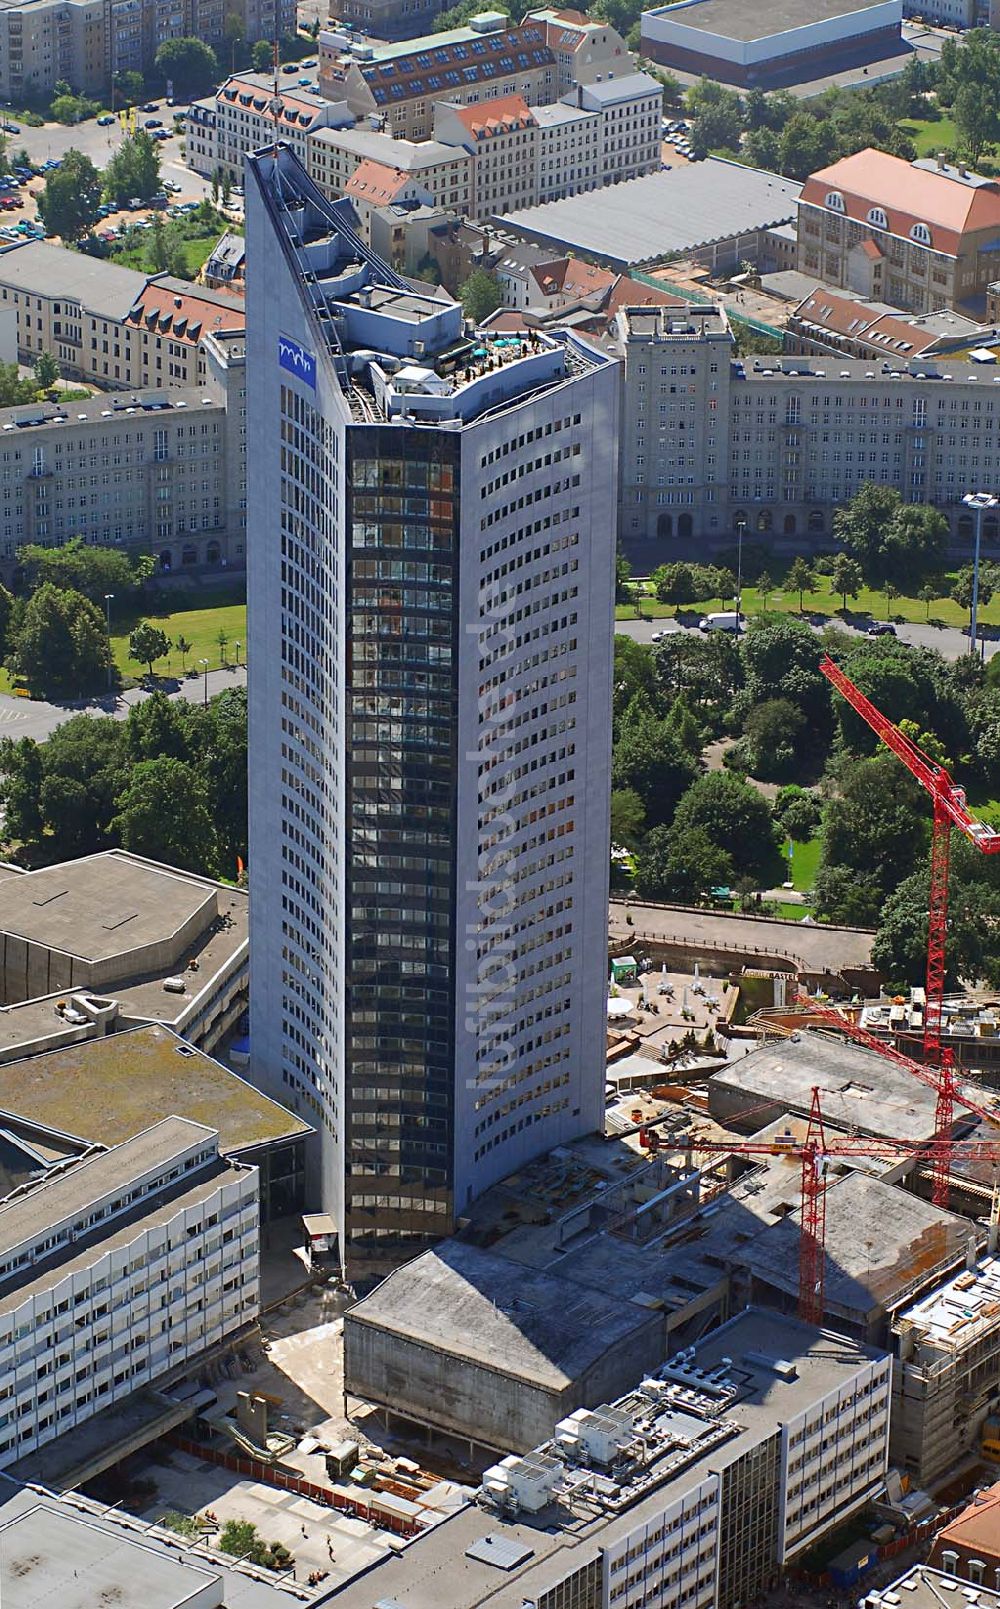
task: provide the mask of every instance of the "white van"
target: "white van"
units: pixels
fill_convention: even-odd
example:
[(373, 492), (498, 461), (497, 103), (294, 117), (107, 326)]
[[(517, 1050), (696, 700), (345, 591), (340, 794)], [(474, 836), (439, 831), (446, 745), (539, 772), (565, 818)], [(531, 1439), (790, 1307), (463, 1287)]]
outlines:
[(737, 611), (712, 613), (705, 616), (700, 622), (700, 629), (705, 632), (712, 631), (722, 631), (737, 634), (745, 630), (746, 620)]

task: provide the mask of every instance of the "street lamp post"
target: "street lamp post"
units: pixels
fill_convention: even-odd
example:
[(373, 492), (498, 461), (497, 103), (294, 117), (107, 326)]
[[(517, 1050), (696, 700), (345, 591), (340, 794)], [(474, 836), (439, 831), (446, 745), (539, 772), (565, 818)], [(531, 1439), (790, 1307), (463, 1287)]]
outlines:
[(204, 668), (204, 681), (203, 704), (207, 708), (208, 698), (208, 674), (209, 660), (206, 658), (201, 658), (200, 663)]
[(963, 496), (963, 502), (973, 510), (975, 522), (975, 537), (973, 571), (973, 588), (970, 621), (970, 653), (975, 654), (977, 650), (978, 609), (981, 544), (983, 521), (986, 510), (997, 506), (999, 500), (991, 494), (983, 492), (974, 493), (970, 492)]
[(109, 656), (107, 670), (107, 682), (109, 691), (112, 686), (112, 663), (110, 647), (111, 611), (110, 607), (115, 595), (107, 592), (104, 596), (107, 631), (109, 642)]
[(737, 617), (736, 626), (736, 635), (740, 636), (741, 624), (742, 562), (742, 549), (746, 523), (744, 519), (737, 520), (738, 546), (737, 560), (738, 558), (736, 604)]

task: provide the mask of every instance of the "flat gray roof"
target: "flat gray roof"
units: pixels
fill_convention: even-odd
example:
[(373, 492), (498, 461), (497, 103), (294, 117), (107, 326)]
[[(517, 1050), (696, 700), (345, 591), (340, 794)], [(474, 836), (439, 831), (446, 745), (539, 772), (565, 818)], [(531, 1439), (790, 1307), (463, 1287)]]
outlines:
[(325, 127), (310, 134), (310, 141), (319, 141), (342, 148), (364, 158), (369, 158), (408, 172), (446, 162), (455, 162), (467, 155), (463, 148), (453, 147), (431, 140), (416, 142), (399, 139), (378, 131), (353, 128), (330, 129)]
[(655, 93), (660, 87), (656, 80), (644, 72), (636, 72), (611, 79), (595, 81), (582, 86), (584, 104), (591, 100), (601, 105), (612, 105), (645, 94)]
[[(197, 1595), (213, 1588), (213, 1572), (148, 1548), (125, 1533), (115, 1536), (88, 1523), (83, 1516), (68, 1513), (42, 1501), (34, 1507), (0, 1524), (0, 1597), (5, 1609), (40, 1609), (57, 1601), (61, 1609), (94, 1609), (94, 1605), (137, 1603), (140, 1598), (144, 1609), (182, 1609)], [(204, 1601), (222, 1603), (221, 1593)]]
[[(188, 1545), (133, 1516), (111, 1510), (76, 1493), (60, 1495), (23, 1486), (6, 1476), (0, 1476), (0, 1597), (4, 1609), (96, 1609), (100, 1603), (123, 1609), (166, 1609), (188, 1604), (195, 1592), (218, 1580), (218, 1596), (207, 1596), (203, 1602), (233, 1609), (289, 1609), (303, 1600), (291, 1584), (199, 1546)], [(30, 1567), (15, 1573), (15, 1562)], [(81, 1549), (79, 1560), (70, 1547)]]
[(626, 268), (793, 219), (802, 185), (784, 177), (711, 157), (706, 162), (674, 168), (513, 213), (495, 221), (500, 228), (538, 241), (575, 250), (597, 259)]
[(765, 7), (756, 7), (743, 0), (696, 0), (683, 6), (652, 9), (653, 16), (678, 25), (741, 41), (751, 41), (772, 36), (794, 29), (872, 9), (868, 0), (769, 0)]
[(128, 312), (147, 284), (149, 276), (121, 265), (105, 261), (43, 241), (35, 241), (16, 247), (0, 255), (0, 283), (41, 296), (65, 296), (75, 298), (88, 310), (108, 318), (121, 319)]
[[(759, 1128), (771, 1120), (764, 1108), (770, 1106), (796, 1114), (809, 1113), (814, 1087), (819, 1089), (823, 1118), (836, 1128), (917, 1143), (928, 1139), (935, 1131), (935, 1092), (877, 1052), (810, 1028), (796, 1038), (764, 1045), (712, 1075), (708, 1082), (710, 1113), (723, 1122), (747, 1121), (740, 1126)], [(731, 1096), (740, 1100), (740, 1107), (732, 1108)], [(755, 1118), (754, 1105), (761, 1109)]]
[(451, 1241), (425, 1252), (388, 1276), (379, 1287), (350, 1310), (349, 1320), (364, 1323), (548, 1389), (560, 1392), (618, 1341), (651, 1321), (649, 1310), (562, 1279), (554, 1274), (532, 1270), (463, 1242)]
[(38, 870), (5, 884), (0, 930), (86, 961), (103, 961), (169, 938), (200, 912), (206, 928), (217, 913), (218, 895), (215, 884), (152, 863), (109, 852)]
[(222, 412), (224, 405), (222, 400), (209, 394), (201, 387), (166, 391), (162, 388), (100, 394), (66, 403), (57, 401), (15, 405), (0, 411), (0, 427), (8, 436), (27, 435), (36, 428), (55, 427), (72, 429), (82, 422), (106, 422), (107, 418), (120, 422), (137, 416), (150, 419), (183, 418), (185, 413), (204, 412), (207, 405)]
[[(914, 1293), (936, 1270), (943, 1271), (964, 1255), (972, 1229), (968, 1220), (937, 1208), (910, 1192), (855, 1171), (827, 1185), (824, 1298), (828, 1311), (835, 1308), (845, 1313), (868, 1315), (878, 1309), (890, 1309)], [(738, 1251), (739, 1267), (792, 1296), (798, 1293), (800, 1214), (799, 1208)]]

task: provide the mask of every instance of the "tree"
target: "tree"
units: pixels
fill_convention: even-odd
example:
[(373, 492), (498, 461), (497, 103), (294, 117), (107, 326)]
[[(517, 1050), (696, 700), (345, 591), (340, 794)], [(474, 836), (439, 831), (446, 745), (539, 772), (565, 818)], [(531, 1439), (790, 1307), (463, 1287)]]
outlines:
[(157, 50), (154, 60), (155, 71), (164, 79), (172, 83), (176, 96), (195, 96), (204, 94), (218, 82), (221, 75), (217, 56), (214, 50), (200, 39), (191, 37), (164, 40)]
[(141, 761), (133, 767), (128, 782), (116, 802), (118, 811), (111, 824), (123, 847), (162, 862), (209, 875), (217, 870), (217, 840), (205, 783), (194, 766), (174, 758), (165, 757)]
[(133, 70), (120, 70), (114, 74), (113, 85), (117, 101), (126, 106), (139, 103), (145, 94), (145, 86), (143, 77), (141, 73)]
[(14, 598), (7, 588), (0, 584), (0, 659), (6, 651), (11, 620), (14, 608)]
[(700, 635), (678, 632), (664, 637), (654, 650), (654, 662), (658, 686), (663, 697), (671, 702), (681, 695), (704, 727), (716, 732), (721, 730), (727, 709), (743, 683), (744, 672), (738, 640), (730, 633), (716, 632)]
[(745, 673), (745, 685), (733, 701), (732, 717), (743, 727), (751, 708), (768, 699), (788, 699), (800, 709), (805, 718), (805, 733), (811, 747), (826, 746), (832, 727), (832, 703), (829, 684), (819, 671), (816, 636), (805, 621), (789, 616), (763, 616), (754, 620), (740, 640), (739, 650)]
[(112, 662), (104, 615), (98, 606), (78, 592), (46, 583), (39, 588), (17, 613), (10, 626), (7, 664), (14, 673), (25, 677), (31, 690), (47, 694), (80, 694), (100, 684), (108, 675)]
[(787, 775), (794, 767), (797, 757), (798, 741), (805, 724), (805, 717), (797, 706), (788, 699), (772, 699), (754, 705), (747, 716), (745, 749), (747, 766), (752, 775), (763, 780), (776, 780)]
[(223, 207), (228, 207), (231, 199), (232, 189), (232, 180), (228, 170), (223, 172), (221, 186), (221, 200)]
[[(971, 981), (982, 977), (995, 989), (1000, 981), (1000, 891), (984, 884), (979, 875), (965, 879), (952, 873), (949, 883), (949, 915), (946, 954), (946, 983), (953, 989), (961, 979)], [(872, 950), (873, 962), (889, 981), (898, 986), (924, 982), (928, 936), (929, 873), (926, 867), (906, 878), (884, 904)]]
[(777, 132), (767, 127), (760, 127), (749, 132), (743, 139), (741, 153), (746, 162), (753, 167), (772, 172), (779, 171), (781, 162), (781, 139)]
[(42, 824), (39, 796), (43, 773), (42, 748), (33, 739), (25, 738), (18, 740), (3, 738), (0, 742), (0, 805), (6, 838), (31, 842), (42, 832)]
[(803, 557), (799, 556), (794, 559), (785, 578), (786, 584), (792, 591), (798, 593), (800, 615), (804, 607), (804, 592), (814, 590), (816, 580), (815, 571), (809, 561)]
[(58, 168), (50, 172), (38, 203), (39, 215), (47, 231), (68, 241), (75, 241), (97, 221), (101, 200), (101, 179), (92, 161), (76, 149), (67, 150)]
[(159, 186), (160, 158), (158, 146), (146, 130), (138, 130), (135, 134), (126, 139), (110, 159), (104, 170), (104, 191), (108, 200), (116, 204), (123, 204), (133, 198), (147, 200), (155, 194)]
[(833, 867), (867, 880), (875, 904), (872, 913), (926, 855), (929, 835), (927, 801), (919, 785), (894, 756), (882, 751), (870, 759), (853, 761), (840, 768), (839, 793), (826, 804), (820, 873), (816, 882), (817, 910), (834, 919), (843, 919), (843, 913), (834, 908), (822, 875)]
[(38, 783), (38, 805), (47, 854), (60, 859), (99, 850), (114, 842), (111, 824), (116, 799), (128, 770), (124, 725), (113, 718), (78, 715), (61, 724), (41, 748), (41, 776)]
[(1000, 132), (1000, 118), (997, 111), (995, 88), (991, 90), (984, 84), (968, 82), (961, 85), (954, 100), (952, 115), (957, 129), (970, 159), (974, 163), (978, 162), (986, 146), (996, 140)]
[(474, 324), (479, 325), (502, 304), (502, 296), (499, 284), (494, 275), (480, 267), (474, 268), (459, 288), (459, 297), (466, 315)]
[(772, 808), (772, 813), (783, 835), (794, 841), (806, 841), (815, 833), (820, 824), (820, 808), (812, 794), (795, 784), (789, 784), (779, 790)]
[(7, 407), (34, 401), (37, 388), (32, 380), (20, 379), (17, 363), (8, 364), (0, 363), (0, 407)]
[(134, 761), (167, 757), (190, 761), (193, 756), (192, 712), (186, 701), (170, 699), (160, 688), (140, 703), (133, 706), (125, 723), (126, 743), (130, 759)]
[(139, 591), (152, 574), (154, 562), (151, 556), (143, 555), (133, 558), (119, 549), (87, 544), (79, 537), (74, 537), (59, 547), (48, 547), (38, 544), (29, 544), (19, 549), (17, 557), (28, 587), (35, 588), (46, 583), (80, 592), (95, 602), (101, 603), (108, 592), (120, 597)]
[(892, 581), (887, 580), (883, 583), (882, 588), (886, 601), (886, 613), (888, 614), (891, 610), (891, 605), (895, 598), (899, 596), (898, 589)]
[(696, 828), (703, 829), (712, 845), (729, 855), (735, 876), (751, 877), (764, 887), (779, 878), (781, 869), (774, 827), (767, 802), (758, 790), (728, 772), (718, 771), (700, 777), (687, 789), (676, 810), (673, 825), (678, 833)]
[(218, 1544), (221, 1551), (240, 1559), (244, 1559), (259, 1566), (265, 1565), (271, 1555), (266, 1542), (260, 1537), (254, 1525), (246, 1520), (232, 1519), (225, 1522), (221, 1531)]
[(735, 91), (724, 87), (713, 79), (701, 78), (686, 94), (687, 109), (692, 122), (689, 138), (693, 150), (702, 156), (714, 149), (739, 150), (744, 124), (743, 110), (740, 96)]
[(920, 601), (925, 602), (925, 618), (929, 623), (931, 604), (942, 596), (941, 582), (927, 582), (920, 589), (917, 595)]
[(670, 821), (679, 800), (696, 775), (696, 763), (664, 721), (657, 718), (642, 697), (633, 700), (621, 717), (613, 753), (611, 782), (613, 789), (632, 789), (639, 797), (651, 827)]
[(756, 584), (758, 595), (762, 599), (765, 612), (767, 611), (769, 598), (775, 589), (775, 584), (767, 570), (763, 570), (758, 576)]
[(175, 639), (174, 645), (181, 658), (182, 670), (186, 671), (186, 661), (193, 649), (193, 644), (182, 634)]
[(634, 849), (641, 839), (645, 818), (645, 811), (641, 800), (634, 789), (621, 789), (610, 792), (610, 815), (611, 823), (610, 840), (612, 845)]
[[(968, 565), (958, 571), (949, 595), (959, 606), (968, 610), (970, 617), (970, 631), (974, 589), (974, 566)], [(992, 598), (998, 581), (998, 568), (988, 564), (980, 564), (978, 591), (978, 608), (984, 607)]]
[(209, 807), (217, 835), (219, 864), (231, 875), (236, 875), (238, 858), (247, 860), (248, 771), (247, 736), (247, 693), (245, 688), (230, 688), (211, 700), (206, 711), (198, 709), (195, 718), (197, 731), (201, 735), (196, 755), (207, 787)]
[(636, 883), (639, 893), (646, 898), (686, 901), (696, 900), (710, 889), (731, 885), (734, 876), (732, 862), (728, 854), (711, 840), (702, 827), (680, 828), (659, 826), (649, 833), (636, 858)]
[(860, 564), (846, 553), (838, 553), (833, 560), (830, 576), (833, 593), (841, 596), (843, 609), (846, 614), (848, 597), (855, 598), (860, 591), (863, 583), (863, 576)]
[(54, 356), (48, 351), (42, 351), (35, 360), (33, 371), (35, 380), (39, 388), (46, 392), (51, 391), (60, 377), (60, 371), (58, 363)]
[(257, 73), (266, 73), (271, 71), (273, 63), (273, 47), (270, 42), (263, 38), (254, 42), (251, 48), (251, 63), (253, 71)]
[(651, 578), (658, 601), (680, 605), (695, 601), (697, 593), (692, 565), (682, 562), (660, 565), (652, 574)]
[(940, 511), (928, 505), (904, 505), (899, 506), (884, 533), (883, 554), (883, 567), (886, 578), (892, 580), (901, 591), (907, 591), (914, 579), (936, 569), (945, 559), (949, 537), (948, 521)]
[(220, 659), (220, 665), (224, 666), (226, 662), (226, 654), (229, 638), (228, 630), (224, 626), (220, 626), (216, 635), (216, 641), (219, 647)]
[(818, 118), (805, 111), (799, 111), (789, 118), (782, 131), (780, 142), (780, 171), (790, 177), (803, 180), (812, 173), (827, 165), (837, 153), (837, 134), (830, 120)]
[(146, 666), (152, 678), (154, 662), (168, 654), (170, 647), (170, 640), (163, 630), (146, 621), (139, 621), (129, 634), (129, 657)]

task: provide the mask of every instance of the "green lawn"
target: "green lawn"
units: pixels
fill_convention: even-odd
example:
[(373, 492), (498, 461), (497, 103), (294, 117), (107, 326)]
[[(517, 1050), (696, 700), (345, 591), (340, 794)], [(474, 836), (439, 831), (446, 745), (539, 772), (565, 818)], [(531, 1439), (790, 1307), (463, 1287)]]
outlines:
[[(848, 615), (866, 617), (875, 620), (895, 619), (923, 623), (928, 619), (927, 606), (919, 598), (899, 596), (887, 603), (885, 593), (866, 587), (855, 598), (848, 598)], [(649, 618), (664, 618), (691, 611), (700, 617), (710, 612), (732, 608), (732, 600), (715, 598), (694, 604), (678, 606), (660, 603), (650, 592), (645, 590), (641, 605), (642, 614)], [(835, 623), (841, 608), (841, 598), (831, 592), (828, 578), (822, 577), (816, 590), (805, 592), (802, 602), (805, 613), (828, 617)], [(968, 625), (968, 612), (948, 597), (933, 600), (930, 606), (931, 623), (959, 627)], [(799, 595), (779, 587), (768, 595), (766, 606), (768, 610), (794, 614), (799, 612)], [(742, 593), (743, 613), (749, 617), (765, 611), (765, 600), (753, 586), (744, 586)], [(979, 610), (980, 621), (988, 625), (1000, 625), (1000, 592)], [(621, 620), (635, 619), (636, 612), (633, 604), (616, 606), (616, 618)]]
[(909, 135), (915, 145), (918, 157), (934, 156), (939, 151), (955, 147), (961, 142), (953, 121), (949, 116), (943, 116), (936, 119), (907, 119), (900, 122), (898, 127)]
[[(143, 668), (129, 658), (128, 635), (137, 618), (145, 618), (162, 629), (174, 644), (178, 636), (184, 636), (194, 646), (186, 658), (187, 668), (205, 669), (199, 662), (206, 657), (212, 670), (222, 665), (218, 635), (220, 628), (224, 628), (229, 638), (226, 653), (226, 663), (236, 663), (236, 641), (239, 641), (239, 662), (246, 662), (246, 605), (242, 598), (242, 586), (219, 588), (218, 602), (209, 606), (169, 608), (172, 600), (168, 592), (159, 601), (160, 612), (153, 608), (126, 619), (112, 617), (112, 646), (116, 662), (124, 675), (135, 678), (143, 674)], [(155, 670), (158, 675), (180, 675), (182, 671), (181, 655), (172, 647), (171, 654), (156, 663)], [(203, 591), (198, 594), (199, 602), (206, 595)]]
[[(793, 855), (791, 863), (791, 880), (796, 891), (806, 893), (812, 889), (818, 868), (822, 845), (821, 839), (818, 835), (805, 842), (793, 841)], [(787, 855), (787, 841), (783, 850)]]

